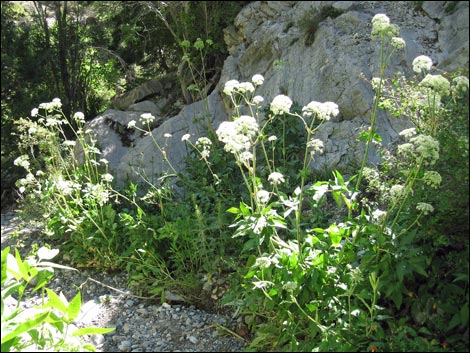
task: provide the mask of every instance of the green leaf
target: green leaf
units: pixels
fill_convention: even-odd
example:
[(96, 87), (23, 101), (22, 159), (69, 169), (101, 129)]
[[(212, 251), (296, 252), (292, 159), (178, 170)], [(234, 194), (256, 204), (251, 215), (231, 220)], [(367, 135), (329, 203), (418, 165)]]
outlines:
[(452, 330), (453, 329), (459, 325), (461, 324), (460, 312), (459, 312), (455, 314), (450, 321), (447, 327), (448, 330)]
[(396, 273), (398, 277), (400, 283), (403, 282), (404, 275), (408, 272), (407, 268), (407, 264), (404, 262), (399, 262), (396, 267)]
[(105, 334), (111, 332), (115, 330), (115, 328), (102, 328), (94, 327), (90, 327), (88, 328), (82, 328), (77, 330), (72, 333), (72, 336), (79, 336), (91, 334)]
[(67, 313), (67, 309), (68, 303), (64, 303), (60, 297), (55, 292), (48, 288), (45, 288), (48, 294), (49, 300), (48, 305), (60, 311), (65, 315)]
[(334, 224), (332, 224), (327, 230), (333, 246), (339, 246), (341, 242), (342, 238), (342, 233), (340, 229)]
[[(7, 333), (6, 335), (2, 336), (2, 337), (1, 341), (2, 345), (6, 342), (38, 326), (42, 324), (41, 323), (45, 321), (49, 314), (49, 311), (46, 311), (46, 312), (38, 314), (33, 318), (19, 324), (14, 330)], [(3, 326), (2, 329), (2, 335), (4, 331), (4, 330)]]
[(240, 213), (240, 209), (239, 209), (235, 207), (230, 207), (232, 208), (227, 209), (226, 213), (227, 212), (234, 214), (238, 214)]
[(70, 322), (77, 318), (80, 312), (81, 304), (81, 295), (79, 291), (76, 296), (71, 300), (69, 305), (67, 309), (67, 321)]
[(23, 279), (27, 282), (28, 282), (31, 280), (31, 276), (29, 274), (29, 269), (28, 271), (29, 265), (25, 262), (23, 262), (18, 251), (19, 250), (15, 248), (15, 256), (18, 268)]
[(421, 265), (416, 263), (411, 263), (411, 265), (414, 271), (426, 277), (428, 277), (428, 275), (427, 273)]
[(314, 312), (318, 309), (318, 306), (316, 304), (312, 303), (307, 303), (309, 304), (305, 304), (306, 306), (309, 310), (309, 311), (313, 313)]
[(7, 259), (10, 249), (9, 245), (8, 247), (7, 246), (1, 253), (1, 284), (3, 288), (3, 286), (7, 279)]
[(53, 273), (46, 270), (42, 270), (38, 272), (37, 277), (37, 283), (34, 289), (33, 288), (33, 292), (35, 292), (46, 285), (50, 280), (53, 276)]
[(241, 202), (240, 203), (240, 209), (244, 217), (248, 217), (252, 214), (251, 213), (248, 206), (245, 203)]
[(334, 199), (338, 206), (339, 207), (341, 207), (342, 203), (342, 191), (333, 191), (332, 194)]
[(271, 288), (268, 293), (269, 296), (272, 297), (276, 296), (278, 294), (278, 290), (275, 288)]
[(403, 297), (401, 291), (399, 290), (394, 290), (390, 293), (390, 297), (396, 306), (397, 310), (399, 310), (402, 304)]
[(460, 311), (460, 317), (461, 325), (462, 327), (467, 325), (469, 320), (469, 302), (467, 301), (462, 307)]

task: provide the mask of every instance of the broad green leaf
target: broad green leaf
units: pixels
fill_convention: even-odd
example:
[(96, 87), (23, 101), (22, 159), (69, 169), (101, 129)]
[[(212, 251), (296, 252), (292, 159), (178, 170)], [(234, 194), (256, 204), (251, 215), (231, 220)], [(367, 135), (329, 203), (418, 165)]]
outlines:
[(76, 296), (71, 300), (67, 309), (67, 314), (68, 322), (70, 322), (77, 318), (80, 312), (81, 304), (81, 295), (79, 291)]
[(398, 290), (394, 290), (391, 294), (390, 296), (392, 300), (396, 306), (397, 310), (399, 310), (402, 304), (402, 300), (403, 300), (401, 292)]
[(468, 300), (462, 307), (460, 311), (460, 317), (461, 325), (462, 327), (467, 325), (469, 320), (469, 305)]
[(226, 210), (228, 211), (225, 211), (231, 213), (235, 214), (239, 214), (240, 213), (240, 209), (239, 209), (235, 207), (232, 207)]
[(332, 194), (333, 197), (339, 208), (340, 206), (341, 208), (342, 202), (342, 191), (333, 191)]
[(400, 283), (403, 282), (404, 275), (407, 273), (407, 264), (403, 262), (399, 262), (396, 267), (396, 273), (398, 277)]
[(275, 288), (273, 288), (269, 290), (268, 295), (271, 297), (273, 297), (277, 295), (278, 294), (278, 290)]
[(54, 274), (46, 270), (42, 270), (38, 272), (37, 277), (37, 283), (33, 291), (34, 292), (45, 286), (50, 281)]
[(344, 180), (340, 172), (336, 170), (333, 172), (335, 176), (336, 181), (337, 179), (337, 184), (342, 185), (344, 185)]
[(22, 278), (27, 282), (31, 281), (31, 277), (28, 270), (29, 266), (26, 262), (23, 262), (20, 256), (18, 249), (15, 249), (15, 256), (18, 268), (19, 271)]
[[(23, 333), (28, 331), (40, 325), (48, 317), (50, 311), (46, 311), (46, 312), (38, 314), (33, 318), (19, 324), (14, 330), (9, 332), (4, 336), (3, 335), (1, 340), (2, 344), (18, 336)], [(3, 333), (3, 328), (2, 330), (2, 335)]]
[(111, 332), (115, 330), (115, 328), (102, 328), (94, 327), (90, 327), (88, 328), (82, 328), (77, 330), (72, 333), (72, 336), (79, 336), (91, 334), (105, 334)]
[(337, 246), (340, 245), (342, 238), (342, 233), (340, 229), (334, 224), (332, 224), (327, 230), (333, 246)]
[(424, 269), (420, 264), (416, 263), (411, 263), (411, 267), (412, 267), (414, 271), (426, 277), (428, 277), (428, 275)]
[(312, 303), (307, 303), (309, 304), (305, 304), (307, 308), (308, 308), (311, 313), (312, 311), (312, 313), (316, 311), (318, 307), (316, 304)]
[(241, 202), (240, 203), (240, 209), (244, 217), (247, 217), (251, 215), (249, 208), (245, 203)]
[(461, 323), (460, 313), (455, 313), (457, 314), (454, 314), (447, 327), (448, 330), (451, 330), (460, 325)]
[(45, 288), (48, 294), (49, 300), (48, 304), (52, 307), (59, 310), (61, 312), (65, 315), (67, 313), (67, 309), (68, 303), (64, 303), (60, 297), (55, 292), (48, 288)]

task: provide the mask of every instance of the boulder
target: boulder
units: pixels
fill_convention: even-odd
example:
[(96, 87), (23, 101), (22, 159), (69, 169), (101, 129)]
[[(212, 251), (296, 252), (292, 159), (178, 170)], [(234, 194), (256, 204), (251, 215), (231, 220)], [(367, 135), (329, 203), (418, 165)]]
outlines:
[[(229, 55), (225, 61), (218, 85), (205, 102), (196, 102), (186, 106), (175, 116), (157, 119), (151, 136), (125, 130), (125, 139), (117, 130), (125, 128), (130, 120), (136, 120), (140, 112), (109, 110), (89, 123), (103, 149), (103, 156), (110, 161), (110, 168), (121, 185), (138, 180), (140, 175), (145, 175), (152, 182), (157, 182), (160, 175), (182, 171), (188, 150), (187, 145), (180, 140), (183, 135), (189, 133), (193, 142), (199, 137), (207, 134), (208, 121), (215, 130), (221, 122), (230, 118), (231, 112), (222, 91), (227, 80), (249, 81), (254, 74), (262, 74), (265, 78), (264, 84), (256, 91), (268, 104), (277, 94), (285, 94), (302, 106), (314, 100), (337, 102), (341, 114), (320, 128), (314, 137), (322, 139), (325, 145), (325, 153), (310, 166), (319, 171), (338, 169), (345, 173), (356, 169), (364, 152), (364, 143), (358, 141), (358, 133), (369, 126), (373, 96), (368, 80), (378, 75), (379, 42), (370, 39), (371, 19), (377, 13), (385, 13), (394, 24), (398, 25), (407, 44), (405, 50), (394, 54), (388, 68), (388, 76), (398, 71), (412, 75), (412, 60), (419, 55), (429, 55), (439, 70), (453, 70), (468, 67), (468, 2), (437, 2), (425, 1), (419, 9), (414, 2), (400, 1), (393, 2), (381, 1), (366, 2), (358, 1), (254, 1), (245, 6), (224, 33)], [(378, 115), (377, 130), (387, 147), (396, 141), (400, 131), (411, 125), (406, 119), (392, 117), (382, 112)], [(158, 78), (140, 92), (136, 90), (124, 96), (120, 106), (129, 109), (148, 111), (159, 116), (159, 110), (149, 104), (139, 103), (129, 106), (152, 93), (164, 94)], [(379, 157), (373, 150), (370, 157), (370, 163), (379, 163)], [(111, 121), (116, 122), (114, 127), (107, 126)]]

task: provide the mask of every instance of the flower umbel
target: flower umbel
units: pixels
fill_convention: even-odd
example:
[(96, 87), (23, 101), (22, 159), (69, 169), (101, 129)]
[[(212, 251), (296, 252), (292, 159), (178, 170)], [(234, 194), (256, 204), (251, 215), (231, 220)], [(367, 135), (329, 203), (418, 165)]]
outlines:
[(268, 177), (268, 182), (269, 180), (271, 184), (277, 185), (281, 183), (285, 182), (284, 175), (278, 172), (272, 172)]
[(412, 63), (413, 67), (413, 71), (419, 74), (420, 73), (427, 73), (432, 68), (433, 62), (428, 56), (422, 55), (415, 58)]
[(275, 97), (271, 103), (270, 107), (272, 112), (277, 115), (278, 114), (289, 113), (293, 102), (292, 101), (288, 96), (283, 95), (279, 95)]

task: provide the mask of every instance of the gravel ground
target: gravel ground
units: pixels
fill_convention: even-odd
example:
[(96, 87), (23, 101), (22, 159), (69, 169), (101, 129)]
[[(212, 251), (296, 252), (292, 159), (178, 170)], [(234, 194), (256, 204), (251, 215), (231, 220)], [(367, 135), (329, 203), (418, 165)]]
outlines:
[[(157, 303), (135, 297), (127, 288), (126, 273), (111, 274), (97, 273), (90, 270), (75, 271), (57, 270), (48, 287), (57, 292), (62, 292), (69, 301), (77, 294), (77, 288), (81, 288), (82, 300), (82, 312), (74, 324), (79, 327), (116, 327), (115, 331), (105, 335), (94, 335), (89, 338), (100, 352), (196, 352), (200, 351), (211, 352), (242, 352), (246, 344), (245, 340), (236, 334), (237, 321), (228, 316), (206, 312), (195, 307), (181, 304)], [(14, 212), (1, 215), (1, 245), (2, 249), (9, 245), (18, 247), (23, 256), (31, 247), (32, 243), (36, 242), (41, 246), (43, 242), (36, 229), (19, 229)], [(29, 308), (41, 299), (37, 297), (31, 297), (23, 304)], [(17, 235), (11, 238), (12, 233)]]

